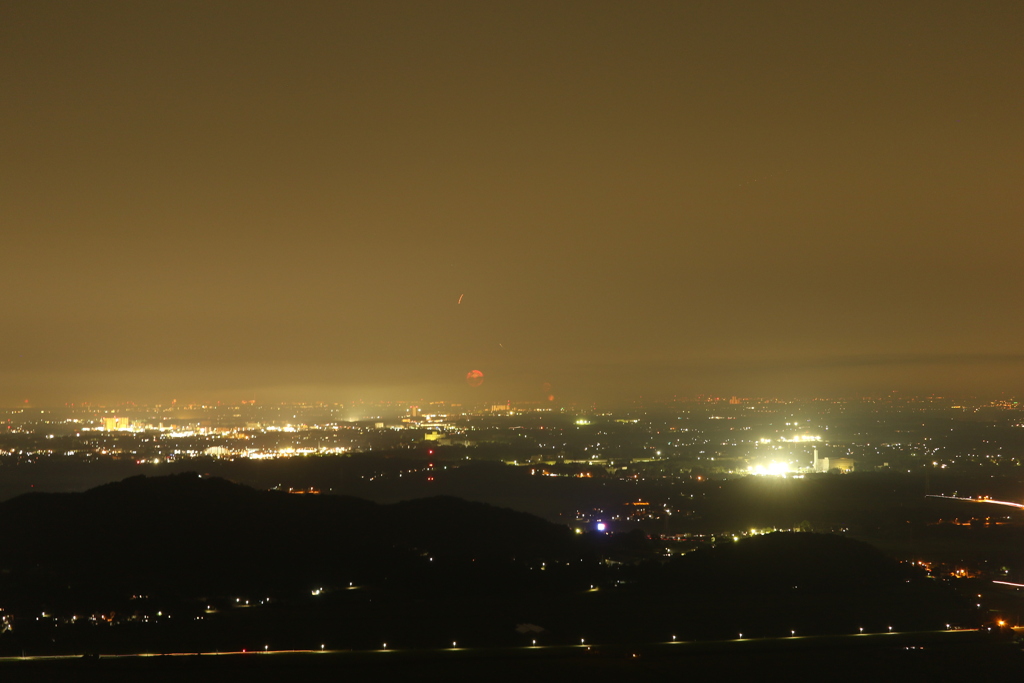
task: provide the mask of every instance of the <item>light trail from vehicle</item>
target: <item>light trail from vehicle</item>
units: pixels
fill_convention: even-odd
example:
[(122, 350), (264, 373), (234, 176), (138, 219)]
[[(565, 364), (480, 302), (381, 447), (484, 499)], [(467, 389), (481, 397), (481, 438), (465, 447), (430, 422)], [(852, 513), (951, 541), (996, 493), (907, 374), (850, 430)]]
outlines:
[(988, 503), (1012, 507), (1020, 509), (1024, 509), (1024, 504), (1016, 503), (1008, 501), (1002, 501), (989, 498), (972, 498), (932, 494), (930, 494), (925, 497), (930, 497), (978, 503)]

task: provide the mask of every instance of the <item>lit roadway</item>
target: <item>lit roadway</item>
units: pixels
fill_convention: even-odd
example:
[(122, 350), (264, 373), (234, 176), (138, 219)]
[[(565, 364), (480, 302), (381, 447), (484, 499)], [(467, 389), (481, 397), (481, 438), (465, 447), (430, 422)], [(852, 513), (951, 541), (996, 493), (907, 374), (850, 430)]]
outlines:
[(925, 497), (931, 497), (969, 502), (994, 504), (1012, 507), (1020, 509), (1024, 509), (1024, 504), (1017, 503), (1006, 501), (995, 500), (990, 498), (973, 498), (930, 494)]
[[(781, 646), (799, 641), (809, 646), (851, 642), (856, 639), (865, 644), (872, 640), (918, 642), (923, 636), (927, 639), (955, 637), (956, 634), (983, 634), (985, 629), (950, 628), (943, 630), (901, 632), (893, 630), (888, 631), (808, 636), (803, 636), (793, 630), (789, 636), (775, 637), (744, 638), (740, 633), (737, 638), (722, 640), (672, 640), (660, 642), (624, 644), (604, 644), (590, 643), (583, 639), (575, 644), (543, 645), (527, 645), (515, 647), (461, 647), (456, 643), (444, 648), (398, 648), (385, 644), (379, 649), (362, 650), (344, 649), (329, 649), (324, 645), (314, 649), (269, 650), (269, 645), (236, 651), (198, 652), (173, 652), (97, 655), (98, 659), (115, 659), (206, 656), (215, 657), (238, 657), (286, 655), (394, 656), (399, 655), (428, 656), (464, 654), (469, 656), (550, 655), (569, 655), (591, 651), (631, 652), (633, 657), (638, 657), (640, 652), (657, 655), (680, 653), (676, 648), (704, 650), (739, 647), (746, 643), (776, 643)], [(83, 658), (82, 654), (68, 655), (29, 655), (0, 657), (0, 662), (74, 660)]]

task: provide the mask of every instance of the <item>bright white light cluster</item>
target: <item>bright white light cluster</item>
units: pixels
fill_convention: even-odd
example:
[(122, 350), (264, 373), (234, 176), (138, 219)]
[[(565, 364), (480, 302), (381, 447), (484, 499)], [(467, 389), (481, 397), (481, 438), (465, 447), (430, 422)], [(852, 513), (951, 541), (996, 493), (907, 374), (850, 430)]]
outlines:
[(786, 463), (773, 462), (768, 465), (758, 465), (748, 467), (748, 473), (756, 475), (766, 475), (783, 476), (794, 470)]

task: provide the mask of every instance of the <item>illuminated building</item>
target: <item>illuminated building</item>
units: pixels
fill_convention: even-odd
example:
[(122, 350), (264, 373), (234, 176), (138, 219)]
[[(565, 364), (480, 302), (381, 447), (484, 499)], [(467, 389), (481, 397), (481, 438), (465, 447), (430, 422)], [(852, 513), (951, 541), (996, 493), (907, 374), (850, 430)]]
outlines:
[(813, 457), (813, 471), (817, 473), (825, 472), (829, 472), (829, 458), (819, 458), (817, 448), (814, 448)]
[(103, 417), (103, 429), (107, 431), (122, 431), (130, 429), (130, 420), (126, 417), (122, 417), (110, 416), (108, 417)]

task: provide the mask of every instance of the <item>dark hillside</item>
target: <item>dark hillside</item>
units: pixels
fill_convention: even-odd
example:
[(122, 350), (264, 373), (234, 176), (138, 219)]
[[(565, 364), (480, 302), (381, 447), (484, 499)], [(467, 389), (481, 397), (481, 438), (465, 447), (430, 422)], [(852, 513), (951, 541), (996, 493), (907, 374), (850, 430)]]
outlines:
[(157, 594), (181, 597), (217, 595), (304, 593), (315, 587), (384, 578), (405, 564), (447, 563), (465, 560), (530, 562), (578, 555), (577, 545), (568, 530), (525, 514), (452, 498), (425, 499), (387, 506), (342, 496), (293, 495), (271, 491), (256, 491), (221, 479), (182, 474), (158, 478), (135, 477), (78, 494), (28, 494), (0, 504), (0, 564), (6, 585), (13, 589), (4, 601), (59, 601), (57, 596), (102, 599), (121, 594)]
[(77, 494), (28, 494), (0, 505), (0, 609), (14, 629), (0, 635), (0, 651), (80, 652), (84, 648), (126, 651), (232, 649), (272, 641), (280, 647), (308, 647), (329, 641), (340, 647), (374, 647), (384, 641), (439, 648), (455, 640), (491, 645), (580, 642), (662, 642), (672, 635), (688, 639), (786, 635), (790, 633), (852, 633), (859, 629), (930, 629), (971, 620), (948, 590), (862, 543), (834, 535), (783, 532), (723, 543), (667, 561), (642, 533), (582, 535), (530, 515), (445, 496), (384, 505), (349, 497), (258, 491), (215, 478), (181, 474), (157, 478), (135, 477)]

